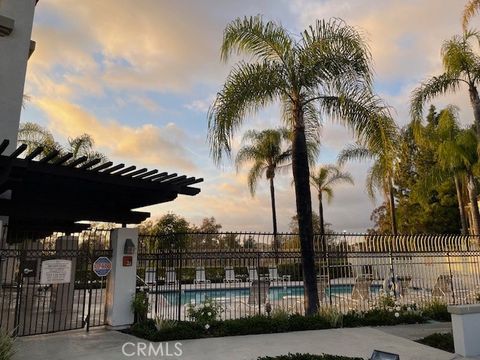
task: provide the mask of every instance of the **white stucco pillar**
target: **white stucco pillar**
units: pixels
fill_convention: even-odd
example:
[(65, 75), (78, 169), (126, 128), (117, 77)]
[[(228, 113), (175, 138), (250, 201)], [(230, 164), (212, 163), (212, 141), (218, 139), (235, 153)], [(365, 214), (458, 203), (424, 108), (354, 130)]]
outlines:
[[(113, 230), (111, 237), (111, 243), (113, 252), (112, 257), (112, 270), (108, 277), (107, 282), (106, 322), (109, 327), (116, 329), (126, 328), (134, 322), (134, 314), (131, 308), (132, 300), (135, 294), (136, 284), (137, 251), (138, 247), (138, 229), (130, 228), (120, 228)], [(136, 248), (133, 254), (125, 255), (124, 250), (125, 243), (127, 239), (131, 240)], [(123, 256), (132, 256), (131, 266), (123, 266)]]
[(480, 330), (480, 304), (472, 304), (470, 305), (452, 305), (448, 306), (448, 310), (451, 314), (455, 353), (465, 357), (473, 357), (480, 356), (480, 342), (478, 342)]
[(0, 140), (9, 139), (10, 143), (7, 153), (16, 147), (17, 136), (22, 105), (27, 64), (29, 53), (32, 28), (36, 0), (0, 0), (0, 15), (8, 18), (14, 21), (13, 31), (8, 36), (0, 37), (0, 136)]

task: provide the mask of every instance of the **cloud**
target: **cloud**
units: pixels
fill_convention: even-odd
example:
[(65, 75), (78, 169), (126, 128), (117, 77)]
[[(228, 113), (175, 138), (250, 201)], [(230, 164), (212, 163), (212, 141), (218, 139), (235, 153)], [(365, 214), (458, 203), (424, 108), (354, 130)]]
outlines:
[(185, 105), (185, 109), (186, 108), (193, 111), (204, 113), (206, 114), (211, 106), (215, 100), (215, 95), (211, 95), (207, 97), (207, 98), (194, 100), (190, 103)]
[(189, 158), (188, 153), (184, 145), (187, 137), (185, 133), (174, 124), (170, 123), (163, 127), (147, 124), (137, 127), (122, 125), (115, 120), (101, 121), (79, 106), (65, 101), (42, 98), (35, 101), (36, 105), (45, 112), (49, 120), (49, 127), (55, 132), (65, 137), (74, 137), (87, 131), (93, 137), (100, 150), (105, 150), (108, 156), (123, 160), (127, 159), (136, 164), (143, 164), (158, 167), (162, 170), (165, 169), (194, 171), (196, 167)]

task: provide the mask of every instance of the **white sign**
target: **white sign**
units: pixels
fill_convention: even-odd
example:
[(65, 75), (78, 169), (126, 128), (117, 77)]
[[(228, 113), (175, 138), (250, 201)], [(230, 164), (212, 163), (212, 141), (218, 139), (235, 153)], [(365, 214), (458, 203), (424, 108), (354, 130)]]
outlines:
[(70, 283), (71, 279), (71, 260), (53, 259), (55, 260), (47, 260), (42, 262), (41, 267), (41, 277), (40, 284), (51, 284)]

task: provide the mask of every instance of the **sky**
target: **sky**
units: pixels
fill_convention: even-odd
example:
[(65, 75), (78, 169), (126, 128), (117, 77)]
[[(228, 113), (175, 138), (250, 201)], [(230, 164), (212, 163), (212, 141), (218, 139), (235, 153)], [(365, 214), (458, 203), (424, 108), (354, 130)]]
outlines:
[[(93, 137), (97, 148), (115, 162), (204, 178), (199, 195), (192, 197), (180, 195), (176, 201), (146, 208), (156, 218), (168, 212), (179, 214), (192, 223), (199, 224), (203, 218), (213, 216), (228, 231), (272, 231), (269, 188), (266, 180), (260, 182), (255, 197), (251, 198), (247, 185), (248, 166), (237, 172), (231, 161), (226, 161), (218, 168), (211, 159), (207, 140), (207, 112), (235, 61), (222, 63), (219, 56), (223, 30), (228, 23), (238, 17), (262, 14), (265, 19), (280, 22), (295, 36), (318, 19), (341, 18), (358, 29), (367, 40), (373, 55), (376, 91), (392, 108), (393, 115), (400, 127), (409, 121), (408, 107), (411, 91), (423, 80), (442, 71), (440, 52), (442, 42), (461, 31), (461, 13), (466, 1), (459, 0), (202, 0), (42, 0), (37, 4), (32, 37), (38, 44), (28, 64), (25, 92), (31, 98), (22, 113), (22, 122), (31, 121), (48, 127), (60, 142), (87, 132)], [(355, 185), (340, 185), (336, 187), (334, 200), (325, 206), (325, 219), (336, 231), (361, 232), (372, 226), (369, 214), (381, 201), (380, 194), (376, 203), (369, 199), (365, 190), (365, 178), (369, 163), (349, 163), (344, 168), (354, 176)], [(339, 151), (352, 141), (352, 134), (327, 119), (323, 119), (319, 164), (334, 163)], [(288, 231), (291, 219), (295, 212), (294, 190), (291, 184), (291, 171), (276, 177), (277, 210), (279, 231)], [(233, 142), (233, 157), (238, 149), (243, 131), (250, 129), (258, 130), (281, 126), (279, 107), (271, 106), (246, 119)], [(465, 124), (472, 123), (473, 119), (466, 88), (457, 93), (439, 98), (434, 103), (438, 108), (452, 103), (460, 107), (460, 119)], [(312, 209), (319, 208), (314, 191)], [(479, 20), (475, 17), (471, 23), (474, 27)]]

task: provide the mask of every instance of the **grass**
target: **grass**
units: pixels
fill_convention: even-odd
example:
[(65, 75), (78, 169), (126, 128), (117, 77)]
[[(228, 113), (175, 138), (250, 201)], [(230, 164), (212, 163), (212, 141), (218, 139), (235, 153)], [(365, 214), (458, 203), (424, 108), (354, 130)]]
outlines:
[(453, 333), (435, 333), (424, 338), (416, 341), (425, 345), (443, 350), (451, 353), (455, 352), (454, 348)]
[(296, 353), (297, 354), (292, 354), (270, 357), (271, 356), (261, 357), (257, 358), (257, 360), (363, 360), (362, 358), (354, 357), (350, 357), (331, 355), (325, 354), (319, 355), (307, 354), (309, 353), (304, 354)]

